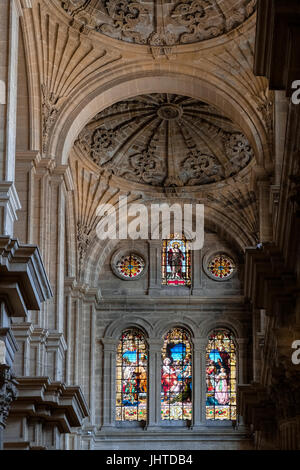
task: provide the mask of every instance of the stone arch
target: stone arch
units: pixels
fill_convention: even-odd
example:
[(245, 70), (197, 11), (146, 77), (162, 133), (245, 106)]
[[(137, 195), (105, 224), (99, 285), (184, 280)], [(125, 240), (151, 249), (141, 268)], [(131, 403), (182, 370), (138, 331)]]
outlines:
[(140, 329), (144, 334), (146, 339), (152, 336), (153, 327), (152, 327), (151, 323), (144, 319), (140, 317), (134, 316), (129, 316), (123, 319), (118, 319), (113, 322), (107, 326), (103, 338), (110, 338), (115, 339), (117, 343), (123, 331), (127, 329), (134, 328)]
[[(236, 248), (238, 252), (243, 253), (246, 246), (255, 246), (255, 239), (245, 232), (241, 226), (240, 226), (224, 214), (220, 215), (213, 208), (209, 208), (205, 214), (205, 223), (209, 226), (213, 223), (216, 227), (227, 235), (229, 240)], [(87, 256), (86, 257), (87, 263), (85, 267), (84, 282), (96, 287), (98, 282), (98, 279), (106, 257), (115, 250), (120, 240), (108, 240), (100, 242), (96, 237), (91, 245)]]
[(245, 338), (246, 336), (246, 332), (244, 327), (239, 320), (230, 318), (225, 318), (219, 320), (213, 319), (204, 321), (200, 327), (200, 333), (201, 337), (206, 339), (211, 331), (215, 330), (219, 328), (225, 328), (231, 331), (236, 339)]
[(185, 316), (174, 315), (172, 320), (167, 319), (167, 320), (163, 319), (158, 322), (155, 327), (155, 336), (160, 339), (172, 329), (177, 327), (185, 329), (189, 334), (192, 341), (194, 337), (198, 337), (198, 327), (196, 323), (191, 319)]

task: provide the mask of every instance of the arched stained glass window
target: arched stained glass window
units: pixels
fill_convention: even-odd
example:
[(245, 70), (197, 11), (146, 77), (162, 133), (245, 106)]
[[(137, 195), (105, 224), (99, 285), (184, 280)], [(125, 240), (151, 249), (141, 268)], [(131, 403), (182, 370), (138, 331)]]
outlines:
[(210, 334), (206, 354), (206, 418), (209, 420), (236, 420), (236, 376), (237, 372), (236, 349), (230, 331), (219, 329), (214, 331)]
[(192, 420), (192, 356), (191, 345), (188, 333), (184, 329), (178, 328), (173, 328), (164, 338), (164, 343), (162, 351), (161, 388), (161, 414), (162, 420)]
[(131, 329), (123, 332), (119, 343), (117, 352), (116, 387), (117, 391), (116, 402), (116, 421), (146, 421), (147, 417), (147, 371), (148, 357), (147, 346), (143, 333), (137, 329)]
[(162, 256), (162, 284), (170, 286), (191, 286), (191, 263), (189, 246), (185, 238), (176, 234), (172, 234), (169, 238), (163, 241)]

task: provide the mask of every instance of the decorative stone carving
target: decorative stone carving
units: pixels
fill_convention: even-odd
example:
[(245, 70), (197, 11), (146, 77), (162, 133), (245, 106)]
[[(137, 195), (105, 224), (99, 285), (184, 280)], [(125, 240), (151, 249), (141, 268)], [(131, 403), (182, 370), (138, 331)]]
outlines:
[[(164, 180), (165, 174), (162, 162), (155, 155), (154, 151), (150, 149), (139, 154), (133, 155), (130, 159), (130, 165), (132, 169), (124, 174), (129, 178), (131, 174), (140, 179), (144, 182), (152, 184), (155, 180), (159, 184)], [(122, 175), (121, 171), (119, 174)]]
[(84, 225), (80, 222), (77, 222), (77, 233), (78, 253), (78, 257), (79, 269), (80, 271), (83, 263), (83, 261), (89, 247), (91, 241), (90, 232), (91, 234), (91, 229), (88, 225)]
[(115, 104), (97, 115), (80, 134), (75, 145), (82, 154), (89, 157), (102, 169), (129, 180), (154, 186), (175, 187), (201, 185), (214, 183), (236, 175), (250, 163), (255, 155), (247, 139), (229, 119), (212, 106), (197, 100), (179, 95), (152, 94), (140, 96)]
[(42, 148), (44, 153), (46, 152), (49, 140), (50, 132), (56, 120), (58, 112), (58, 106), (59, 97), (54, 94), (53, 92), (49, 92), (46, 86), (43, 83), (41, 87), (42, 95)]
[[(186, 0), (178, 3), (172, 12), (171, 17), (177, 20), (178, 24), (183, 26), (189, 31), (180, 36), (180, 42), (185, 43), (200, 41), (221, 35), (225, 31), (226, 23), (226, 18), (216, 1), (210, 0)], [(242, 23), (244, 18), (240, 18)]]
[(98, 163), (102, 160), (101, 159), (105, 158), (105, 150), (111, 148), (114, 142), (114, 132), (111, 130), (107, 130), (103, 128), (97, 128), (93, 136), (92, 147), (91, 149), (92, 153), (92, 157), (95, 162)]
[(15, 379), (14, 375), (9, 367), (5, 365), (0, 365), (0, 427), (4, 428), (7, 420), (12, 402), (16, 399), (17, 395), (17, 382)]
[(261, 91), (259, 95), (254, 95), (253, 98), (256, 102), (258, 111), (261, 115), (263, 119), (267, 133), (268, 141), (271, 152), (273, 144), (274, 126), (274, 92), (269, 90), (268, 85), (267, 88)]
[(109, 0), (104, 2), (108, 15), (113, 20), (113, 24), (104, 24), (96, 28), (99, 31), (110, 36), (115, 36), (119, 39), (127, 39), (140, 44), (146, 43), (146, 39), (144, 35), (136, 30), (141, 20), (142, 15), (148, 14), (148, 10), (141, 3), (131, 0)]
[(241, 169), (246, 167), (253, 158), (253, 151), (248, 141), (243, 134), (234, 133), (227, 136), (225, 143), (226, 154), (230, 160), (228, 165), (226, 165), (226, 169), (227, 175), (225, 176), (230, 176), (237, 173)]
[(210, 182), (214, 182), (216, 176), (219, 180), (221, 178), (218, 175), (220, 168), (218, 161), (214, 156), (202, 154), (202, 153), (198, 151), (192, 151), (188, 154), (188, 158), (183, 162), (182, 167), (184, 169), (187, 178), (186, 183), (190, 185), (197, 184), (206, 184)]
[(94, 30), (113, 38), (137, 44), (155, 46), (171, 46), (180, 44), (193, 43), (213, 38), (228, 32), (242, 23), (252, 14), (256, 6), (256, 0), (227, 0), (222, 2), (215, 0), (158, 0), (154, 1), (148, 0), (58, 0), (65, 11), (72, 17), (71, 24), (81, 25), (82, 32), (87, 29)]

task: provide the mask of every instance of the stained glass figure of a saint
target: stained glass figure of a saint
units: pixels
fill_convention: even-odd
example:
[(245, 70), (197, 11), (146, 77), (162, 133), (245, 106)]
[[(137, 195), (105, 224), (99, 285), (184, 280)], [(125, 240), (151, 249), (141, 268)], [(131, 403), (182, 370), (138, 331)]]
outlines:
[(206, 418), (209, 420), (236, 420), (236, 349), (230, 332), (223, 330), (216, 330), (209, 336), (209, 340), (206, 353)]
[(162, 260), (162, 281), (163, 285), (176, 286), (191, 286), (190, 263), (190, 251), (188, 247), (188, 243), (184, 238), (177, 235), (171, 235), (170, 238), (163, 241)]
[(124, 331), (120, 340), (117, 352), (116, 383), (117, 392), (116, 401), (116, 421), (146, 421), (147, 417), (147, 346), (143, 334), (136, 329)]
[(186, 331), (180, 328), (174, 328), (165, 336), (162, 354), (161, 383), (161, 414), (162, 420), (192, 420), (192, 357), (191, 346), (189, 336)]

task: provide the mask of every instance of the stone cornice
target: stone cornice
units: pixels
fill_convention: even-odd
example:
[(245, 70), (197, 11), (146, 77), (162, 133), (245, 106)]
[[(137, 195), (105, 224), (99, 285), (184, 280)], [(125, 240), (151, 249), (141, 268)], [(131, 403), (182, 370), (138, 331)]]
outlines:
[(18, 388), (19, 394), (11, 409), (10, 416), (19, 415), (30, 416), (41, 419), (47, 422), (57, 425), (60, 432), (65, 433), (71, 432), (71, 428), (80, 426), (85, 418), (89, 416), (89, 412), (88, 407), (81, 390), (80, 387), (67, 386), (60, 382), (51, 382), (48, 377), (21, 377), (17, 379), (18, 381)]
[(27, 310), (39, 310), (42, 302), (50, 298), (52, 295), (51, 287), (43, 265), (39, 250), (36, 246), (19, 244), (18, 240), (3, 236), (0, 236), (0, 295), (7, 304), (10, 315), (19, 317), (27, 315)]
[(285, 298), (287, 303), (293, 303), (293, 295), (297, 293), (297, 288), (296, 279), (292, 272), (288, 270), (284, 263), (284, 260), (280, 251), (274, 244), (269, 243), (263, 245), (262, 249), (254, 248), (246, 248), (245, 279), (244, 283), (245, 287), (245, 296), (252, 304), (254, 309), (266, 309), (267, 315), (276, 311), (276, 301), (283, 302)]
[(247, 310), (244, 297), (239, 295), (235, 296), (222, 297), (218, 298), (214, 297), (193, 297), (189, 296), (175, 297), (168, 296), (164, 297), (152, 298), (144, 295), (142, 296), (132, 296), (132, 298), (120, 296), (120, 299), (116, 296), (106, 296), (99, 305), (98, 310), (105, 310), (109, 309), (111, 311), (117, 310), (136, 311), (142, 311), (146, 309), (150, 311), (169, 310), (176, 311), (179, 309), (184, 310), (192, 308), (199, 311), (203, 311), (212, 309), (216, 312), (228, 309), (235, 311), (243, 311)]

